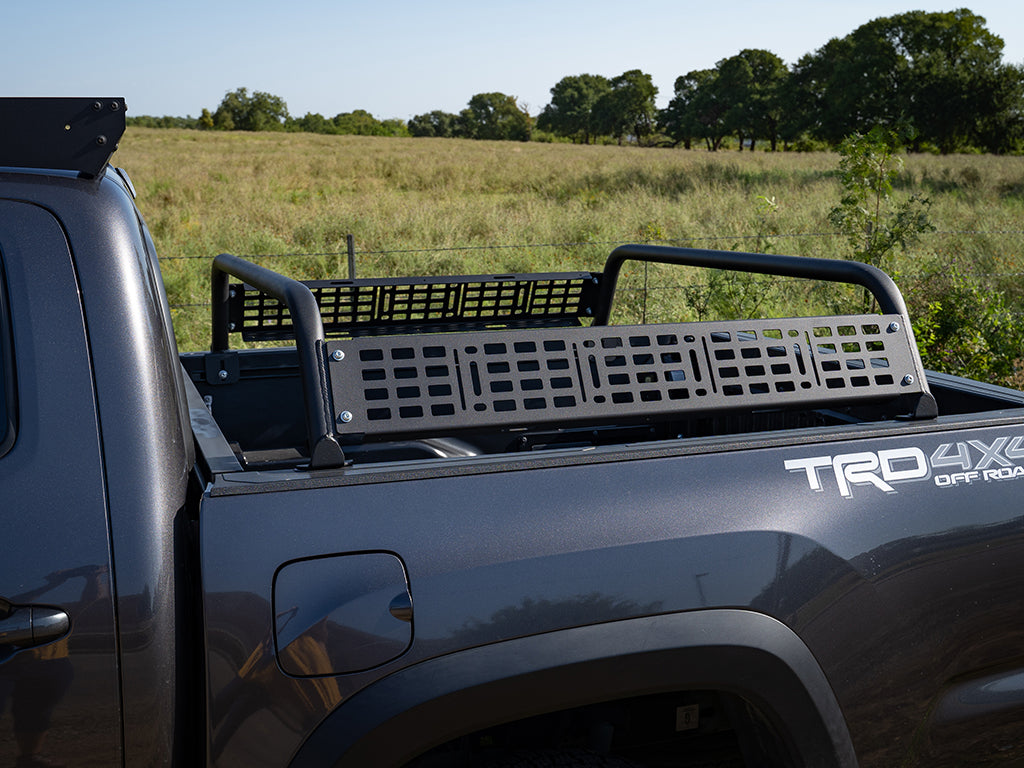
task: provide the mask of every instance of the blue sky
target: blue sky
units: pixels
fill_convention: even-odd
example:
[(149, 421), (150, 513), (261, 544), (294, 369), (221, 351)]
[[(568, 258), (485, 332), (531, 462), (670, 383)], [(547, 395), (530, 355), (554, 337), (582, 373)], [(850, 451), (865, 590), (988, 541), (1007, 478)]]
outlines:
[(1017, 0), (977, 0), (943, 5), (875, 0), (779, 0), (773, 3), (738, 0), (692, 3), (679, 0), (646, 0), (634, 3), (603, 0), (512, 0), (502, 3), (460, 0), (374, 2), (338, 0), (181, 0), (159, 4), (137, 0), (50, 0), (43, 2), (4, 0), (0, 18), (5, 40), (0, 48), (0, 96), (125, 96), (131, 115), (198, 115), (204, 106), (214, 110), (226, 92), (245, 87), (282, 96), (295, 117), (312, 111), (328, 116), (363, 108), (379, 118), (406, 118), (435, 109), (458, 113), (475, 93), (497, 91), (513, 95), (535, 115), (549, 101), (549, 89), (564, 76), (587, 72), (612, 77), (635, 67), (652, 75), (662, 107), (671, 96), (676, 76), (708, 66), (745, 48), (766, 48), (790, 63), (871, 19), (911, 10), (944, 11), (965, 6), (987, 19), (987, 28), (1005, 41), (1004, 60), (1024, 64), (1024, 4)]

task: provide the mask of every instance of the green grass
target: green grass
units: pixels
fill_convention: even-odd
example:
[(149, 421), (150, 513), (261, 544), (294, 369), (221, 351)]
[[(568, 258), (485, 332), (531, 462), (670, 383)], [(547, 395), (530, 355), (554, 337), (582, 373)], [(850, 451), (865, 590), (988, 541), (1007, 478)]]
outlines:
[[(828, 223), (828, 212), (839, 201), (838, 156), (827, 153), (708, 152), (629, 147), (268, 133), (254, 134), (130, 128), (113, 160), (128, 170), (139, 193), (138, 203), (155, 239), (182, 349), (198, 349), (208, 342), (209, 311), (208, 303), (209, 260), (220, 251), (252, 256), (291, 255), (260, 261), (299, 279), (345, 276), (345, 235), (355, 237), (358, 276), (599, 269), (610, 250), (619, 242), (671, 242), (708, 248), (752, 250), (833, 258), (846, 258), (849, 248)], [(922, 273), (940, 271), (950, 259), (1024, 306), (1018, 273), (1024, 273), (1024, 157), (941, 156), (908, 156), (899, 194), (923, 193), (932, 200), (931, 216), (937, 230), (896, 260), (893, 268), (912, 306), (926, 306), (929, 297), (915, 294)], [(627, 321), (693, 319), (696, 310), (684, 301), (683, 286), (706, 285), (707, 275), (663, 267), (631, 266), (623, 279), (619, 316)], [(777, 281), (756, 311), (815, 310), (833, 300)]]

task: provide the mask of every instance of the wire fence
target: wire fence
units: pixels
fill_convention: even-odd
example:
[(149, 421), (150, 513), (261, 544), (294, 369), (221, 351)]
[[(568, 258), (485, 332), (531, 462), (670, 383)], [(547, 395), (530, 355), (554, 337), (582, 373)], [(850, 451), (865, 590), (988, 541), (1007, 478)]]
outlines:
[[(684, 247), (713, 247), (717, 244), (728, 243), (733, 251), (743, 241), (759, 244), (790, 239), (825, 239), (844, 238), (842, 234), (835, 232), (798, 233), (781, 233), (675, 238), (637, 238), (618, 240), (492, 245), (477, 245), (377, 250), (355, 250), (352, 235), (348, 236), (348, 248), (341, 250), (308, 252), (304, 251), (258, 254), (234, 254), (252, 260), (348, 258), (350, 278), (354, 277), (359, 257), (371, 257), (484, 252), (532, 251), (548, 249), (580, 249), (598, 247), (611, 249), (626, 244), (670, 245)], [(922, 239), (941, 237), (987, 237), (1024, 236), (1024, 230), (937, 230), (922, 235)], [(1024, 277), (1024, 272), (1010, 271), (971, 272), (972, 277), (999, 280)], [(162, 256), (160, 262), (199, 260), (209, 261), (212, 257), (208, 255)], [(193, 303), (172, 303), (170, 308), (178, 310), (197, 310), (211, 307), (209, 302)], [(679, 285), (650, 285), (645, 282), (642, 291), (659, 291), (677, 289)], [(905, 279), (921, 278), (920, 274), (902, 272), (901, 277)], [(776, 279), (776, 284), (801, 281)], [(698, 289), (708, 287), (700, 284), (689, 284)]]
[[(600, 246), (615, 248), (620, 245), (641, 243), (646, 244), (681, 245), (702, 242), (733, 241), (797, 238), (826, 238), (839, 237), (838, 233), (791, 233), (787, 234), (758, 235), (714, 236), (691, 238), (675, 238), (639, 239), (596, 241), (592, 240), (575, 242), (509, 244), (505, 245), (484, 245), (353, 251), (358, 256), (405, 255), (431, 253), (489, 251), (527, 250), (554, 248), (578, 248)], [(303, 257), (314, 258), (347, 256), (349, 251), (324, 251), (320, 252), (296, 252), (265, 254), (234, 254), (249, 259), (273, 259)], [(209, 256), (173, 256), (161, 257), (161, 261), (186, 260), (206, 260)]]

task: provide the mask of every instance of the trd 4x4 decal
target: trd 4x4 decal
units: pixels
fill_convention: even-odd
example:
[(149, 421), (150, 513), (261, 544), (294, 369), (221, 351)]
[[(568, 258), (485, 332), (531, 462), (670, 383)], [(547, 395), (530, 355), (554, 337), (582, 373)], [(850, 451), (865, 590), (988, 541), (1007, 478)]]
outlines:
[(1024, 477), (1024, 467), (1014, 463), (1024, 458), (1024, 435), (998, 437), (990, 444), (977, 440), (941, 444), (928, 456), (919, 446), (821, 456), (786, 460), (783, 466), (792, 473), (803, 473), (811, 490), (824, 492), (828, 477), (832, 477), (842, 497), (852, 498), (854, 486), (872, 486), (886, 493), (897, 493), (894, 484), (931, 479), (937, 487), (952, 487), (981, 482), (1005, 481)]

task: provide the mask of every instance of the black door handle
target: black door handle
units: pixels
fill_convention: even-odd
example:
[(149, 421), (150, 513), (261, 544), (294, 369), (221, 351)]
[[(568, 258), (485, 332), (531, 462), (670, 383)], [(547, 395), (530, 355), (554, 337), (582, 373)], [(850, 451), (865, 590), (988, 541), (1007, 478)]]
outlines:
[(66, 612), (49, 606), (29, 605), (14, 605), (5, 599), (0, 597), (0, 648), (14, 646), (20, 649), (42, 645), (58, 639), (67, 633), (70, 628), (70, 619)]

